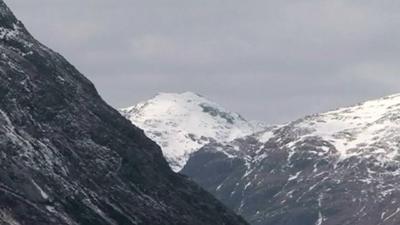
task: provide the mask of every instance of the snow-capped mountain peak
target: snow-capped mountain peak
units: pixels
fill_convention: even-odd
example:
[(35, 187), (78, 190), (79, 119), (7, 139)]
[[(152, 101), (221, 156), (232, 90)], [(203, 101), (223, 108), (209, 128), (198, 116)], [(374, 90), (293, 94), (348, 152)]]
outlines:
[(126, 117), (134, 124), (143, 129), (149, 137), (158, 143), (162, 148), (165, 156), (174, 170), (179, 171), (185, 164), (188, 159), (190, 154), (207, 144), (214, 141), (225, 143), (240, 137), (243, 137), (261, 129), (253, 122), (248, 121), (238, 114), (230, 112), (219, 105), (198, 94), (190, 92), (180, 93), (161, 93), (150, 100), (142, 102), (129, 108), (121, 109), (121, 113)]

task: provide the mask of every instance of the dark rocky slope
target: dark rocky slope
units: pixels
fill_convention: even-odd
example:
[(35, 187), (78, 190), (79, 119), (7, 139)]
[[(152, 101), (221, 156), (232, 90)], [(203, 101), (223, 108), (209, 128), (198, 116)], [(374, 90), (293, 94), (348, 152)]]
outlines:
[(62, 57), (39, 43), (27, 32), (22, 23), (15, 18), (3, 1), (0, 0), (0, 225), (41, 225), (56, 224), (103, 225), (120, 224), (166, 225), (170, 224), (183, 225), (227, 225), (246, 224), (242, 219), (226, 209), (209, 194), (180, 175), (173, 173), (163, 158), (159, 147), (145, 136), (141, 130), (133, 126), (116, 111), (110, 107), (100, 98), (93, 85)]

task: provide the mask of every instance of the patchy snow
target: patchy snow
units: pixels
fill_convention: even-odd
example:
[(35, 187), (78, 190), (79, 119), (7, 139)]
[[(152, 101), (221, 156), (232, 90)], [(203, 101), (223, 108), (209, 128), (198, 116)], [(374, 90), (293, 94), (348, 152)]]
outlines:
[(13, 24), (13, 29), (3, 28), (5, 27), (0, 27), (0, 39), (7, 39), (16, 38), (19, 33), (19, 29), (21, 29), (17, 26), (19, 25)]
[(32, 180), (32, 183), (39, 192), (41, 195), (42, 199), (47, 200), (49, 199), (49, 195), (44, 191), (43, 190), (32, 178), (31, 182)]
[(126, 117), (134, 124), (143, 129), (148, 136), (160, 145), (166, 158), (170, 163), (171, 167), (176, 171), (181, 170), (191, 154), (206, 144), (215, 141), (221, 143), (226, 143), (238, 138), (252, 134), (263, 129), (254, 122), (250, 122), (246, 120), (238, 114), (230, 112), (217, 104), (197, 94), (189, 92), (179, 94), (169, 93), (162, 93), (150, 100), (138, 104), (129, 108), (121, 109), (121, 113)]
[(303, 171), (300, 171), (296, 173), (296, 174), (289, 177), (288, 180), (289, 181), (297, 180), (297, 179), (302, 172)]
[(398, 214), (400, 213), (400, 208), (397, 208), (399, 209), (395, 209), (397, 210), (383, 220), (383, 222), (389, 221), (388, 220), (393, 218), (394, 217)]
[(4, 222), (1, 224), (5, 223), (7, 225), (20, 225), (20, 223), (14, 218), (12, 214), (9, 210), (1, 209), (0, 210), (0, 222)]
[(269, 131), (262, 133), (259, 138), (260, 141), (264, 143), (271, 139), (274, 135), (272, 131)]
[[(297, 138), (287, 145), (294, 145), (294, 143), (309, 137), (319, 137), (335, 146), (341, 159), (344, 159), (355, 155), (376, 154), (381, 154), (384, 159), (392, 159), (396, 157), (400, 139), (400, 95), (393, 95), (381, 99), (370, 101), (351, 107), (343, 108), (330, 112), (309, 116), (303, 119), (290, 124), (293, 130), (300, 134)], [(323, 150), (328, 151), (326, 146)]]

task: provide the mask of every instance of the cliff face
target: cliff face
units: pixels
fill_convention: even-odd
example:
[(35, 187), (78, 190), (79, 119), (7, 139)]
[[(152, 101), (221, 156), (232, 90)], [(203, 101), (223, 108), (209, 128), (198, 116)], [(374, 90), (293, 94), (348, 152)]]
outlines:
[(162, 155), (160, 148), (145, 136), (142, 130), (135, 127), (101, 99), (92, 84), (61, 56), (39, 43), (27, 32), (22, 23), (18, 21), (4, 3), (0, 0), (0, 224), (14, 225), (19, 224), (83, 224), (87, 225), (134, 224), (186, 224), (196, 225), (223, 224), (246, 224), (243, 220), (228, 210), (206, 192), (183, 177), (172, 172)]

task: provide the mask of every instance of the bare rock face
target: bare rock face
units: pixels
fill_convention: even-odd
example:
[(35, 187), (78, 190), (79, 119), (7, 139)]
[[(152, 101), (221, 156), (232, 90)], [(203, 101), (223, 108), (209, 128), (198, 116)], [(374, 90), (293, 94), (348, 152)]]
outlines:
[(145, 136), (142, 130), (135, 127), (101, 99), (92, 84), (61, 56), (42, 45), (28, 33), (21, 22), (17, 20), (4, 3), (0, 0), (0, 225), (46, 225), (50, 224), (71, 225), (127, 225), (131, 224), (156, 225), (178, 224), (183, 225), (241, 225), (247, 223), (223, 206), (209, 194), (182, 176), (173, 173), (162, 156), (160, 148)]
[(252, 224), (257, 225), (393, 225), (400, 224), (400, 154), (399, 150), (400, 130), (400, 94), (367, 102), (354, 106), (309, 116), (278, 127), (224, 144), (210, 143), (191, 156), (188, 162), (181, 172), (191, 177), (195, 181), (215, 195), (219, 199), (244, 217)]

